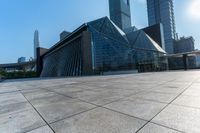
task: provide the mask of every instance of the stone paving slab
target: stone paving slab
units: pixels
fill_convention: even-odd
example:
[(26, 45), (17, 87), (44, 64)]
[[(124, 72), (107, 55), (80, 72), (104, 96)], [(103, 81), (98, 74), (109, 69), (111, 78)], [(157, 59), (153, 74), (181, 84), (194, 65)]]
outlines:
[(24, 102), (28, 102), (27, 101), (24, 97), (20, 92), (14, 92), (12, 93), (8, 93), (0, 94), (0, 105), (2, 106), (12, 104)]
[(30, 102), (44, 118), (48, 123), (51, 123), (62, 119), (79, 113), (89, 110), (95, 107), (97, 107), (96, 106), (80, 101), (79, 100), (66, 97), (65, 97), (61, 95), (55, 94), (56, 95), (45, 96), (44, 98), (40, 98), (32, 100)]
[(25, 110), (32, 109), (32, 107), (26, 100), (21, 93), (17, 92), (12, 93), (0, 94), (0, 118), (1, 116), (10, 115), (21, 112)]
[(200, 109), (200, 97), (196, 96), (188, 96), (183, 95), (179, 96), (173, 103), (172, 101), (172, 104), (185, 106), (189, 107), (198, 108)]
[(53, 132), (49, 126), (44, 126), (33, 130), (29, 132), (26, 133), (53, 133)]
[(31, 79), (7, 80), (0, 83), (0, 133), (132, 133), (136, 132), (141, 133), (177, 133), (181, 132), (192, 133), (200, 133), (200, 71), (194, 70), (196, 71), (179, 71), (152, 73), (115, 75), (79, 77), (71, 78), (47, 78), (43, 79), (39, 78)]
[(182, 133), (178, 131), (173, 129), (168, 128), (163, 126), (157, 125), (153, 123), (148, 123), (145, 127), (141, 129), (138, 133)]
[(180, 106), (172, 105), (170, 105), (158, 115), (152, 120), (154, 122), (171, 128), (176, 129), (183, 132), (192, 133), (199, 133), (200, 131), (200, 110), (198, 109), (191, 108)]
[[(16, 86), (3, 86), (2, 88), (1, 86), (0, 93), (1, 94), (13, 92), (17, 92), (18, 90)], [(0, 82), (0, 84), (1, 84), (1, 83)]]
[(171, 94), (170, 93), (174, 94), (178, 94), (177, 95), (184, 91), (190, 84), (191, 83), (182, 83), (178, 82), (180, 83), (174, 82), (167, 82), (167, 83), (160, 85), (157, 86), (151, 89), (151, 91), (163, 93), (167, 93)]
[(154, 92), (148, 91), (150, 92), (146, 91), (142, 91), (138, 93), (133, 96), (133, 97), (146, 100), (157, 102), (165, 103), (169, 103), (174, 100), (177, 95), (178, 94), (171, 94), (158, 92)]
[(198, 83), (199, 84), (195, 83), (191, 85), (183, 94), (183, 95), (192, 96), (200, 97), (200, 84)]
[(3, 133), (20, 133), (29, 131), (45, 125), (45, 123), (39, 115), (32, 109), (28, 109), (30, 110), (24, 110), (20, 112), (10, 114), (2, 115), (0, 117), (0, 132)]
[(141, 120), (122, 114), (112, 111), (102, 108), (98, 108), (82, 114), (63, 120), (56, 123), (51, 124), (51, 125), (55, 131), (55, 132), (60, 133), (129, 133), (137, 131), (138, 129), (146, 123), (145, 121)]
[(154, 102), (141, 99), (137, 99), (134, 97), (130, 97), (116, 102), (114, 102), (105, 106), (105, 107), (116, 111), (119, 112), (130, 115), (131, 116), (135, 117), (149, 121), (150, 120), (166, 106), (166, 104), (162, 103)]

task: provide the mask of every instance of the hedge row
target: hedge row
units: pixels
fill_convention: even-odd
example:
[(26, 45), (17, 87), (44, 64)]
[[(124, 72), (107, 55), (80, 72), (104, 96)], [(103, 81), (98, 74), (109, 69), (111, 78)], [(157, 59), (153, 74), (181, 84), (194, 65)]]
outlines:
[(11, 79), (26, 78), (32, 78), (37, 77), (37, 73), (32, 71), (26, 71), (28, 72), (22, 71), (10, 72), (0, 71), (0, 77), (4, 79)]

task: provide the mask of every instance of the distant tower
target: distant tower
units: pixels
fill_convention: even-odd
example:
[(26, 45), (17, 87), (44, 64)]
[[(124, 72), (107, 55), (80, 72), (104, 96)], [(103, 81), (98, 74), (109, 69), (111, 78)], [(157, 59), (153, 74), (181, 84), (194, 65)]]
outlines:
[(39, 46), (39, 33), (37, 29), (34, 33), (34, 59), (38, 58), (37, 57), (37, 49)]
[(174, 15), (174, 8), (173, 1), (175, 0), (147, 0), (147, 4), (148, 16), (149, 26), (156, 24), (162, 23), (163, 25), (164, 30), (165, 48), (166, 52), (170, 54), (174, 53), (173, 43), (176, 38), (177, 38), (176, 35), (175, 18)]
[(123, 30), (131, 27), (131, 19), (130, 4), (130, 0), (109, 0), (110, 17), (110, 18), (117, 26)]

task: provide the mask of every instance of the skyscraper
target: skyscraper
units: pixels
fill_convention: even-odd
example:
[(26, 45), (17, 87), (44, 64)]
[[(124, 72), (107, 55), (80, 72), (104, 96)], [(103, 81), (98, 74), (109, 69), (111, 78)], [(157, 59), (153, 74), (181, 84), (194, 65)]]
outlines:
[(162, 23), (163, 25), (164, 32), (165, 44), (165, 48), (166, 52), (170, 54), (174, 53), (173, 43), (176, 38), (176, 31), (175, 24), (174, 11), (173, 0), (147, 0), (148, 19), (149, 25), (150, 26), (156, 24)]
[(37, 29), (34, 33), (34, 59), (38, 58), (37, 57), (37, 49), (39, 46), (39, 33)]
[(109, 0), (110, 17), (110, 18), (117, 26), (123, 30), (127, 28), (130, 28), (131, 26), (131, 19), (130, 4), (130, 0)]

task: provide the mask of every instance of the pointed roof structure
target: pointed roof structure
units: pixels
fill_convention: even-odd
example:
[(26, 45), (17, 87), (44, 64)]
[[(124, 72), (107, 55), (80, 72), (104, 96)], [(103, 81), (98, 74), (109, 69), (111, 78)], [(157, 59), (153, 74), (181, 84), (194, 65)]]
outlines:
[[(79, 33), (87, 29), (88, 28), (91, 32), (95, 32), (102, 35), (102, 37), (111, 39), (115, 41), (115, 43), (107, 42), (109, 45), (112, 44), (114, 45), (116, 42), (120, 42), (116, 44), (118, 44), (122, 46), (119, 47), (123, 47), (130, 50), (132, 49), (151, 50), (157, 52), (166, 53), (157, 43), (142, 30), (139, 30), (126, 33), (123, 31), (117, 26), (107, 17), (104, 17), (87, 23), (85, 23), (72, 32), (62, 40), (61, 40), (56, 44), (50, 48), (48, 52), (46, 54), (59, 47), (64, 44), (65, 41), (69, 40), (78, 33)], [(107, 39), (103, 40), (106, 41), (106, 40)]]
[(98, 19), (94, 21), (87, 23), (88, 26), (94, 29), (100, 33), (105, 35), (106, 37), (114, 39), (120, 41), (122, 43), (128, 43), (128, 39), (126, 37), (125, 33), (119, 28), (110, 20), (109, 21), (108, 17), (105, 17)]
[(138, 31), (128, 33), (127, 36), (127, 37), (132, 48), (136, 49), (147, 50), (158, 51), (156, 52), (166, 53), (157, 43), (142, 30), (138, 30)]

